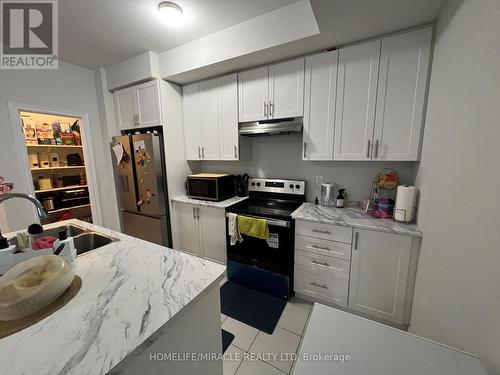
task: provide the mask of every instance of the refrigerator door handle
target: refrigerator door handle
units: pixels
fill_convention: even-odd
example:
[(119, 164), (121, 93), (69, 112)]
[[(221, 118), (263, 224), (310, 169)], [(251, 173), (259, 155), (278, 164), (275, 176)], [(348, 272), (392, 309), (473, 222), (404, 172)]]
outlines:
[(194, 207), (192, 207), (193, 215), (193, 219), (196, 220), (196, 210), (195, 212), (196, 208)]

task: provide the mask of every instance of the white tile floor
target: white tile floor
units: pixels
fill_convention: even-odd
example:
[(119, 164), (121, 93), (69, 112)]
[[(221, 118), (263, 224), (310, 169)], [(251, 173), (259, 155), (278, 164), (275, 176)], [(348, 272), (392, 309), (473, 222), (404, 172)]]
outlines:
[[(298, 349), (312, 306), (312, 304), (302, 300), (292, 298), (287, 304), (279, 321), (272, 335), (265, 333), (225, 315), (221, 314), (222, 328), (234, 334), (235, 338), (225, 353), (231, 354), (231, 359), (224, 361), (224, 375), (281, 375), (290, 373), (293, 363), (290, 359), (281, 358), (281, 353), (296, 353)], [(253, 359), (245, 358), (245, 353), (253, 354)], [(273, 353), (276, 357), (266, 354)]]

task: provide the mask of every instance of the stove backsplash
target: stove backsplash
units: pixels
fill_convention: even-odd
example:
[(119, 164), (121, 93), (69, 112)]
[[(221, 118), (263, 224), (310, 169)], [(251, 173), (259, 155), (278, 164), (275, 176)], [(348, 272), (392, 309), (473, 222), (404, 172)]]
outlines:
[(369, 196), (371, 182), (376, 174), (383, 168), (394, 168), (399, 174), (401, 183), (414, 184), (419, 162), (382, 162), (360, 161), (301, 161), (302, 139), (302, 134), (276, 135), (269, 137), (260, 137), (256, 138), (240, 137), (240, 161), (206, 161), (190, 163), (192, 170), (198, 172), (216, 172), (236, 174), (248, 173), (252, 177), (273, 177), (306, 180), (306, 197), (307, 201), (313, 201), (315, 196), (319, 196), (319, 188), (316, 184), (316, 176), (323, 176), (323, 182), (333, 182), (337, 188), (346, 188), (350, 200), (361, 201)]

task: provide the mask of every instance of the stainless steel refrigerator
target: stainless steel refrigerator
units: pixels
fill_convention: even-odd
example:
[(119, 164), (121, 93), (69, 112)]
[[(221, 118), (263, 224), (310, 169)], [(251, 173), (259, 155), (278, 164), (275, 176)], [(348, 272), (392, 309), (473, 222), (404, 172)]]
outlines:
[(136, 134), (113, 137), (113, 157), (115, 172), (115, 179), (123, 233), (165, 246), (171, 247), (171, 233), (169, 213), (167, 185), (163, 140), (163, 135), (157, 132), (152, 133)]

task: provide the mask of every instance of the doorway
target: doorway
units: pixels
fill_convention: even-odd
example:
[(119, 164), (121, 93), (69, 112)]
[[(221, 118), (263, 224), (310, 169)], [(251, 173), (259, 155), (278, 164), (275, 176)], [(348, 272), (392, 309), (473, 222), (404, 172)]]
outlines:
[(25, 173), (26, 185), (23, 190), (30, 193), (38, 199), (43, 205), (48, 217), (39, 221), (42, 225), (69, 219), (79, 219), (102, 226), (101, 215), (96, 183), (92, 146), (88, 124), (88, 116), (85, 114), (69, 113), (9, 103), (14, 134), (21, 153), (21, 164)]

